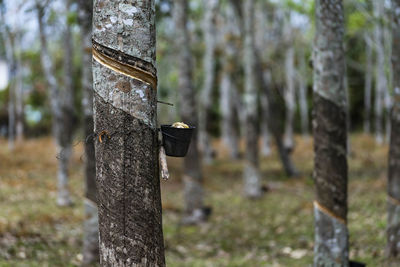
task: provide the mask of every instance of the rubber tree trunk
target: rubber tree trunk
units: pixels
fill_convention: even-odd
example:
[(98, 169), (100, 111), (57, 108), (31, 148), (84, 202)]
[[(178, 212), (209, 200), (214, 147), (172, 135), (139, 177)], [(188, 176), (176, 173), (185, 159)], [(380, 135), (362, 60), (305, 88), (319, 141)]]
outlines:
[[(262, 136), (261, 143), (261, 154), (264, 156), (269, 156), (271, 153), (270, 140), (271, 136), (269, 128), (269, 122), (268, 124), (269, 119), (270, 107), (268, 96), (266, 92), (266, 90), (261, 90), (260, 95), (260, 101), (262, 114), (263, 114), (261, 122), (260, 120), (261, 126), (261, 138)], [(265, 71), (264, 74), (264, 79), (268, 85), (271, 83), (271, 75), (270, 71)]]
[(393, 88), (392, 84), (393, 76), (391, 65), (392, 38), (392, 34), (386, 18), (391, 18), (384, 6), (383, 16), (385, 19), (383, 30), (384, 55), (385, 57), (385, 76), (387, 84), (384, 96), (385, 112), (385, 143), (389, 143), (390, 139), (391, 129), (391, 113), (392, 103), (391, 88)]
[(300, 110), (301, 128), (303, 136), (308, 136), (309, 134), (309, 120), (308, 113), (307, 90), (307, 67), (305, 57), (304, 50), (302, 47), (298, 57), (299, 65), (299, 70), (297, 74), (298, 86), (299, 86), (298, 97), (299, 104)]
[(98, 191), (100, 260), (101, 266), (165, 266), (158, 158), (157, 104), (156, 53), (155, 0), (135, 0), (128, 3), (122, 0), (110, 1), (95, 0), (93, 15), (93, 50), (94, 130), (97, 136), (95, 143), (96, 167), (96, 182)]
[(393, 105), (391, 116), (391, 132), (389, 157), (388, 188), (388, 212), (387, 235), (387, 245), (386, 250), (388, 258), (400, 258), (400, 0), (392, 0), (392, 5), (393, 15), (392, 36), (393, 40), (392, 51), (393, 83), (394, 88)]
[[(269, 130), (277, 146), (280, 159), (287, 176), (296, 176), (298, 173), (290, 157), (288, 150), (284, 148), (283, 139), (283, 124), (280, 122), (284, 120), (285, 108), (285, 104), (278, 89), (272, 84), (271, 70), (263, 67), (262, 55), (262, 50), (269, 46), (275, 46), (276, 40), (281, 38), (271, 38), (267, 33), (267, 37), (271, 40), (267, 43), (259, 41), (259, 45), (256, 47), (255, 68), (255, 73), (257, 81), (257, 85), (261, 88), (261, 101), (263, 102), (267, 101), (267, 105), (263, 104), (262, 109), (264, 121), (262, 122), (268, 127), (262, 126), (263, 136), (267, 133), (265, 129)], [(281, 17), (275, 11), (274, 28), (281, 28)], [(268, 140), (267, 138), (263, 138), (264, 140)]]
[(243, 3), (244, 17), (244, 58), (245, 80), (244, 102), (246, 115), (246, 130), (245, 135), (246, 143), (246, 147), (243, 178), (244, 178), (244, 195), (251, 198), (257, 198), (261, 196), (261, 180), (259, 167), (258, 133), (257, 125), (258, 123), (258, 93), (255, 74), (256, 68), (255, 37), (254, 30), (254, 0), (248, 0)]
[[(71, 153), (71, 138), (68, 134), (72, 129), (71, 120), (64, 120), (67, 118), (65, 114), (67, 112), (72, 112), (63, 106), (70, 101), (65, 101), (65, 90), (67, 90), (68, 81), (69, 77), (66, 77), (65, 84), (64, 93), (60, 92), (58, 84), (55, 75), (53, 63), (48, 50), (47, 38), (45, 32), (44, 12), (45, 8), (37, 0), (36, 5), (41, 47), (41, 62), (48, 89), (49, 89), (49, 99), (52, 115), (52, 125), (55, 142), (57, 147), (59, 164), (58, 169), (58, 189), (57, 204), (61, 206), (69, 205), (72, 203), (67, 185), (68, 179), (68, 163)], [(65, 51), (67, 58), (69, 51)], [(65, 73), (69, 73), (67, 69), (64, 69)], [(68, 30), (67, 31), (63, 34), (67, 34)]]
[[(185, 0), (174, 0), (174, 16), (176, 33), (175, 44), (179, 50), (178, 57), (177, 55), (179, 74), (179, 87), (180, 115), (182, 120), (189, 125), (197, 126), (198, 122), (197, 106), (193, 84), (193, 74), (192, 55), (190, 49), (190, 40), (188, 26), (188, 2)], [(204, 209), (204, 203), (203, 177), (201, 167), (201, 160), (198, 145), (198, 134), (195, 130), (188, 153), (184, 159), (183, 168), (184, 193), (185, 209), (185, 214), (182, 223), (187, 224), (195, 224), (203, 221), (207, 219)]]
[(20, 34), (16, 34), (14, 43), (15, 47), (15, 57), (17, 69), (16, 72), (15, 89), (15, 120), (16, 118), (15, 127), (15, 134), (16, 142), (18, 143), (22, 142), (24, 133), (24, 106), (23, 83), (23, 72), (22, 68), (21, 49), (20, 45), (21, 43), (21, 38)]
[(203, 26), (205, 45), (205, 52), (203, 62), (203, 66), (205, 78), (200, 98), (199, 127), (199, 142), (205, 164), (209, 164), (212, 162), (215, 152), (212, 147), (209, 134), (208, 132), (211, 119), (211, 113), (213, 101), (212, 93), (216, 77), (215, 63), (216, 33), (216, 18), (218, 10), (219, 2), (218, 0), (203, 0), (205, 16), (204, 17)]
[(383, 37), (383, 30), (381, 20), (383, 19), (384, 11), (384, 1), (378, 0), (374, 0), (373, 3), (374, 16), (377, 21), (375, 24), (374, 33), (374, 38), (376, 54), (375, 75), (375, 127), (376, 140), (378, 144), (383, 144), (383, 107), (385, 95), (387, 88), (387, 80), (385, 74), (385, 59)]
[(60, 94), (58, 101), (61, 108), (62, 116), (62, 120), (54, 123), (59, 124), (60, 131), (58, 132), (58, 136), (56, 136), (59, 147), (59, 171), (58, 173), (59, 193), (57, 201), (59, 206), (67, 206), (72, 204), (68, 188), (69, 171), (68, 173), (69, 164), (72, 154), (72, 140), (74, 131), (75, 123), (74, 93), (73, 76), (73, 45), (72, 30), (69, 21), (69, 16), (71, 0), (64, 0), (65, 8), (65, 19), (64, 42), (64, 87)]
[(295, 56), (294, 51), (294, 47), (289, 47), (286, 52), (285, 59), (285, 70), (286, 80), (285, 99), (286, 113), (285, 126), (284, 143), (286, 150), (292, 151), (294, 147), (294, 136), (293, 129), (295, 110), (295, 98), (294, 75), (294, 60)]
[(238, 159), (240, 155), (239, 146), (238, 118), (234, 103), (234, 95), (232, 91), (237, 89), (230, 70), (228, 70), (229, 66), (225, 66), (225, 67), (222, 73), (220, 89), (221, 91), (220, 102), (222, 118), (222, 140), (224, 144), (228, 149), (230, 153), (230, 157), (233, 159)]
[[(315, 236), (314, 249), (314, 266), (349, 266), (349, 252), (347, 222), (347, 194), (348, 172), (347, 162), (346, 99), (346, 94), (344, 86), (345, 66), (345, 60), (343, 39), (344, 33), (344, 17), (343, 2), (339, 0), (317, 0), (315, 12), (316, 18), (316, 34), (314, 40), (313, 56), (314, 68), (314, 116), (313, 120), (314, 132), (314, 150), (315, 154), (314, 165), (314, 177), (316, 193), (316, 199), (314, 203)], [(330, 19), (335, 16), (335, 20)]]
[(92, 43), (91, 39), (92, 25), (93, 1), (78, 0), (79, 10), (78, 17), (81, 29), (82, 65), (82, 75), (83, 97), (82, 102), (84, 117), (85, 147), (85, 153), (86, 157), (84, 173), (85, 177), (85, 194), (86, 198), (84, 203), (85, 211), (83, 246), (83, 264), (88, 265), (99, 261), (99, 243), (97, 195), (96, 184), (96, 173), (95, 156), (94, 141), (93, 102), (93, 90), (92, 67), (92, 55), (91, 51)]
[(240, 135), (239, 130), (239, 123), (238, 112), (235, 103), (238, 93), (237, 82), (235, 78), (237, 71), (237, 65), (238, 63), (236, 57), (239, 52), (238, 41), (241, 37), (237, 18), (231, 3), (229, 1), (226, 8), (226, 20), (222, 29), (225, 42), (224, 43), (225, 54), (221, 64), (223, 64), (220, 85), (220, 106), (222, 118), (222, 140), (224, 144), (229, 150), (231, 158), (235, 159), (239, 159), (239, 139)]
[(373, 68), (372, 64), (373, 60), (372, 54), (371, 41), (368, 39), (370, 38), (366, 32), (364, 35), (364, 37), (366, 48), (366, 64), (365, 74), (364, 97), (364, 108), (365, 112), (364, 119), (364, 133), (368, 134), (371, 133), (371, 100), (372, 86)]
[[(277, 147), (280, 160), (287, 176), (291, 177), (299, 175), (295, 167), (292, 161), (288, 150), (284, 147), (283, 140), (283, 128), (281, 122), (284, 117), (284, 100), (280, 96), (280, 94), (276, 88), (270, 83), (270, 79), (268, 71), (263, 71), (259, 57), (256, 57), (256, 66), (257, 64), (256, 72), (258, 84), (259, 84), (263, 91), (262, 94), (265, 94), (268, 103), (266, 107), (268, 108), (267, 113), (263, 113), (266, 119), (267, 125), (270, 130)], [(271, 113), (274, 116), (270, 116)]]
[(290, 13), (285, 16), (284, 35), (285, 40), (287, 47), (285, 54), (285, 83), (286, 85), (284, 93), (286, 111), (284, 141), (284, 146), (288, 151), (292, 151), (294, 147), (294, 133), (293, 133), (295, 109), (295, 85), (294, 81), (295, 77), (295, 51), (293, 45), (293, 41), (291, 37), (292, 33), (290, 18)]
[[(259, 55), (264, 59), (263, 55), (268, 54), (264, 51), (268, 51), (271, 47), (270, 43), (267, 43), (266, 40), (269, 36), (268, 35), (268, 22), (267, 13), (265, 9), (265, 3), (257, 2), (255, 10), (255, 40), (256, 50), (259, 51)], [(260, 90), (260, 109), (263, 116), (261, 116), (260, 121), (261, 148), (261, 156), (268, 156), (271, 154), (270, 139), (270, 131), (268, 127), (268, 116), (269, 110), (268, 97), (264, 90)], [(264, 74), (267, 83), (271, 83), (271, 74), (268, 69)]]

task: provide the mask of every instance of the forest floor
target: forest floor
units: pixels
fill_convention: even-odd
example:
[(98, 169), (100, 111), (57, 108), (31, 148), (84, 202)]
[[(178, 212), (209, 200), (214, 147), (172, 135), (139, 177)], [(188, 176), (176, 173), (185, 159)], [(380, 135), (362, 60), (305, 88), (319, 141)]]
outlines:
[[(312, 179), (313, 155), (311, 139), (297, 137), (293, 158), (302, 175), (294, 180), (285, 177), (274, 148), (271, 156), (262, 158), (261, 167), (263, 182), (270, 189), (262, 199), (248, 200), (242, 197), (242, 162), (227, 159), (221, 144), (214, 142), (220, 154), (212, 165), (204, 167), (204, 174), (206, 193), (206, 204), (212, 206), (213, 212), (208, 223), (198, 226), (183, 227), (179, 225), (182, 208), (181, 160), (168, 158), (171, 175), (170, 181), (162, 181), (163, 219), (167, 266), (177, 267), (230, 266), (311, 266), (313, 251), (313, 184)], [(56, 173), (57, 161), (55, 149), (50, 138), (41, 138), (26, 141), (11, 153), (7, 149), (7, 141), (0, 138), (0, 266), (78, 266), (81, 260), (83, 209), (83, 154), (82, 144), (75, 146), (74, 157), (71, 163), (71, 175), (70, 186), (75, 203), (74, 207), (62, 208), (56, 207)], [(353, 135), (351, 139), (352, 154), (349, 158), (349, 202), (350, 258), (374, 266), (385, 265), (384, 254), (386, 218), (386, 206), (387, 146), (377, 146), (373, 138), (365, 135)]]

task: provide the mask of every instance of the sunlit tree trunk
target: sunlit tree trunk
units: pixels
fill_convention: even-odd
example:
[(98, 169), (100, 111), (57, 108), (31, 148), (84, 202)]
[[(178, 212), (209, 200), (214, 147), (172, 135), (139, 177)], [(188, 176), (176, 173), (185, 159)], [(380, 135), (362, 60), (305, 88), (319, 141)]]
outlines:
[(220, 85), (220, 104), (222, 119), (222, 124), (221, 128), (222, 136), (222, 140), (226, 147), (229, 149), (231, 158), (235, 159), (239, 158), (239, 138), (240, 136), (238, 124), (239, 123), (238, 112), (235, 103), (238, 94), (237, 81), (235, 78), (237, 61), (236, 57), (239, 53), (238, 42), (240, 38), (240, 33), (236, 16), (232, 6), (229, 2), (226, 11), (226, 20), (223, 29), (222, 29), (225, 42), (223, 44), (225, 53), (221, 64), (223, 64)]
[(347, 196), (348, 170), (347, 163), (346, 94), (344, 85), (345, 67), (344, 46), (343, 42), (344, 30), (344, 17), (343, 2), (339, 0), (317, 0), (315, 9), (316, 21), (316, 35), (314, 39), (313, 57), (314, 69), (314, 116), (313, 120), (314, 132), (314, 149), (315, 153), (314, 166), (314, 179), (316, 191), (316, 199), (314, 203), (315, 236), (314, 249), (314, 266), (349, 266), (349, 252), (347, 223)]
[[(180, 114), (182, 121), (190, 125), (196, 126), (198, 122), (197, 106), (193, 84), (193, 74), (192, 55), (190, 49), (190, 40), (188, 28), (188, 2), (185, 0), (174, 0), (174, 15), (176, 34), (176, 45), (179, 50), (178, 57), (179, 79), (179, 88)], [(195, 130), (188, 153), (184, 159), (183, 174), (184, 190), (185, 212), (185, 216), (182, 221), (185, 224), (193, 224), (201, 222), (207, 219), (207, 215), (204, 212), (204, 200), (203, 179), (201, 167), (201, 160), (198, 148), (198, 135)]]
[(247, 197), (256, 198), (261, 196), (261, 180), (259, 167), (258, 133), (257, 125), (258, 123), (258, 90), (256, 82), (256, 56), (255, 49), (254, 18), (254, 0), (248, 0), (243, 3), (244, 19), (244, 59), (245, 81), (244, 101), (246, 116), (246, 133), (245, 131), (246, 146), (244, 170), (243, 176), (244, 180), (244, 192)]
[(391, 0), (392, 5), (391, 9), (393, 12), (392, 36), (393, 40), (392, 49), (393, 84), (394, 89), (393, 102), (393, 106), (391, 116), (391, 132), (389, 157), (388, 188), (388, 212), (387, 235), (387, 242), (386, 253), (389, 258), (400, 258), (400, 0)]
[(209, 128), (209, 123), (211, 119), (210, 115), (211, 113), (213, 101), (212, 93), (215, 82), (216, 76), (215, 64), (216, 60), (214, 55), (216, 46), (216, 17), (218, 10), (219, 0), (204, 0), (203, 2), (205, 15), (203, 23), (205, 46), (205, 52), (203, 61), (204, 75), (205, 77), (200, 99), (199, 122), (199, 142), (204, 162), (208, 164), (212, 162), (215, 152), (212, 147), (210, 137), (208, 132)]
[(365, 56), (366, 55), (365, 75), (364, 96), (364, 109), (365, 113), (364, 118), (364, 132), (368, 134), (371, 132), (371, 101), (373, 70), (372, 64), (373, 60), (372, 55), (371, 41), (369, 40), (370, 36), (366, 33), (365, 32), (364, 37), (366, 48)]
[(83, 98), (82, 102), (84, 117), (85, 149), (85, 168), (84, 172), (85, 178), (85, 200), (84, 204), (85, 208), (84, 235), (83, 244), (83, 264), (88, 265), (99, 261), (98, 218), (97, 196), (96, 183), (96, 167), (95, 162), (94, 137), (93, 130), (94, 126), (93, 121), (93, 91), (92, 68), (92, 55), (91, 51), (92, 43), (91, 38), (93, 5), (93, 1), (79, 0), (78, 2), (79, 6), (78, 17), (81, 29), (82, 65), (82, 76)]
[(100, 260), (102, 266), (165, 266), (162, 224), (162, 215), (158, 161), (157, 100), (155, 4), (155, 0), (134, 0), (129, 2), (122, 0), (109, 1), (95, 0), (93, 14), (93, 51), (94, 129), (97, 136), (95, 143), (96, 169), (96, 183), (98, 192)]
[(375, 126), (376, 139), (377, 143), (382, 144), (383, 142), (383, 106), (385, 97), (385, 93), (387, 89), (387, 80), (385, 74), (385, 59), (383, 38), (383, 34), (382, 23), (384, 12), (384, 1), (378, 0), (374, 0), (373, 3), (374, 16), (377, 21), (375, 24), (374, 33), (374, 39), (376, 55), (375, 74)]
[[(68, 164), (71, 153), (71, 137), (68, 133), (72, 130), (72, 126), (69, 120), (65, 121), (64, 120), (69, 117), (64, 116), (66, 112), (71, 112), (71, 109), (64, 106), (65, 104), (71, 102), (65, 99), (65, 90), (67, 90), (68, 78), (64, 81), (65, 85), (64, 92), (61, 92), (57, 83), (53, 63), (48, 50), (47, 38), (45, 33), (44, 10), (45, 7), (41, 5), (39, 1), (36, 1), (41, 47), (41, 62), (49, 92), (50, 103), (52, 115), (52, 123), (53, 133), (58, 152), (58, 158), (59, 162), (58, 171), (58, 189), (57, 204), (61, 206), (69, 205), (72, 203), (67, 185), (68, 179)], [(65, 56), (67, 56), (69, 52), (65, 51)], [(64, 73), (68, 73), (67, 68)]]

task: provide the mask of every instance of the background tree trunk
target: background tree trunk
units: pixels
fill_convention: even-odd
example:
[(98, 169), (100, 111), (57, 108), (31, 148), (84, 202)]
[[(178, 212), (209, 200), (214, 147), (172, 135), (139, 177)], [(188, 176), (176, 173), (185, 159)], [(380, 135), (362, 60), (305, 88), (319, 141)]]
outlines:
[(388, 208), (387, 245), (386, 250), (388, 258), (400, 258), (400, 178), (400, 0), (391, 0), (392, 6), (391, 10), (393, 11), (392, 18), (393, 18), (392, 33), (393, 42), (392, 51), (393, 83), (394, 88), (393, 107), (391, 115), (391, 133), (389, 157), (388, 186)]
[(284, 146), (288, 151), (292, 151), (294, 147), (294, 139), (293, 126), (294, 122), (295, 102), (294, 74), (294, 47), (289, 47), (286, 52), (285, 59), (285, 71), (286, 79), (285, 98), (286, 116), (285, 123)]
[(231, 158), (235, 159), (239, 159), (239, 140), (240, 136), (239, 129), (239, 124), (238, 111), (235, 102), (238, 95), (237, 81), (235, 80), (237, 64), (236, 57), (239, 53), (238, 43), (241, 37), (240, 33), (238, 20), (235, 14), (234, 9), (229, 1), (226, 8), (226, 19), (222, 31), (222, 35), (224, 38), (223, 48), (225, 53), (222, 63), (223, 63), (220, 86), (220, 105), (222, 118), (221, 122), (222, 122), (221, 130), (222, 134), (222, 140), (226, 147), (229, 149)]
[(393, 75), (391, 65), (392, 43), (392, 35), (390, 27), (388, 21), (390, 21), (391, 14), (387, 10), (384, 4), (383, 11), (383, 16), (384, 20), (383, 25), (383, 44), (384, 48), (385, 68), (386, 87), (384, 99), (385, 109), (385, 142), (388, 143), (390, 142), (391, 126), (391, 111), (392, 105), (391, 92), (391, 88), (393, 88), (392, 79), (393, 81)]
[(261, 181), (259, 169), (258, 135), (258, 131), (257, 127), (258, 121), (258, 93), (255, 74), (256, 70), (255, 37), (253, 29), (254, 27), (254, 0), (248, 0), (243, 3), (244, 17), (244, 58), (245, 80), (244, 102), (246, 115), (246, 131), (245, 135), (246, 143), (245, 161), (244, 170), (244, 192), (247, 197), (253, 198), (257, 198), (261, 196)]
[(345, 62), (343, 41), (344, 31), (344, 17), (343, 4), (341, 0), (316, 0), (316, 33), (313, 53), (314, 71), (314, 149), (315, 153), (314, 168), (314, 176), (316, 191), (316, 200), (314, 204), (315, 233), (314, 254), (314, 266), (349, 266), (348, 257), (348, 232), (346, 224), (347, 218), (347, 150), (346, 145), (347, 141), (346, 118), (346, 94), (344, 86)]
[(155, 1), (133, 0), (129, 4), (122, 0), (110, 1), (94, 0), (93, 23), (93, 72), (95, 133), (99, 136), (95, 141), (96, 169), (96, 179), (98, 194), (100, 244), (100, 261), (102, 266), (165, 266), (160, 188), (158, 161), (157, 100), (156, 70), (155, 65), (156, 59)]
[[(192, 57), (190, 49), (190, 41), (189, 32), (187, 27), (188, 21), (188, 2), (185, 0), (175, 0), (174, 5), (174, 14), (176, 33), (176, 46), (179, 50), (178, 57), (179, 81), (179, 87), (180, 115), (182, 120), (189, 125), (197, 126), (198, 122), (197, 106), (195, 98), (195, 93), (193, 85), (192, 76), (193, 67), (192, 62)], [(193, 224), (201, 222), (207, 219), (207, 215), (204, 209), (204, 203), (203, 177), (201, 167), (201, 160), (198, 148), (198, 134), (195, 130), (188, 153), (184, 159), (183, 174), (184, 187), (185, 215), (181, 223), (188, 224)]]
[[(60, 92), (55, 75), (54, 70), (53, 63), (48, 50), (47, 39), (45, 31), (44, 12), (44, 8), (39, 1), (36, 1), (37, 12), (41, 46), (41, 62), (49, 91), (49, 98), (52, 115), (52, 126), (58, 153), (59, 164), (58, 173), (58, 191), (57, 204), (61, 206), (69, 205), (72, 203), (69, 195), (69, 191), (67, 187), (68, 175), (68, 163), (71, 153), (71, 149), (68, 131), (70, 131), (71, 125), (65, 120), (64, 111), (68, 112), (71, 111), (64, 108), (64, 95)], [(67, 133), (63, 131), (67, 128)], [(67, 57), (68, 51), (65, 51)], [(65, 90), (68, 88), (66, 85)]]
[(83, 97), (82, 103), (83, 107), (84, 118), (85, 150), (86, 159), (84, 172), (85, 176), (85, 219), (84, 223), (83, 256), (83, 264), (87, 265), (92, 263), (99, 262), (99, 243), (97, 195), (96, 184), (96, 171), (95, 158), (94, 141), (93, 104), (93, 90), (92, 67), (92, 55), (91, 50), (92, 44), (91, 37), (93, 6), (93, 1), (78, 0), (79, 10), (78, 17), (81, 29), (82, 65), (82, 75)]
[(385, 59), (383, 39), (383, 34), (382, 23), (384, 12), (384, 1), (378, 0), (374, 0), (373, 3), (374, 16), (377, 21), (375, 24), (374, 33), (374, 38), (376, 55), (375, 74), (376, 78), (375, 79), (375, 126), (376, 140), (378, 144), (383, 144), (383, 105), (385, 97), (385, 93), (387, 89), (387, 80), (385, 74)]
[(302, 47), (298, 57), (299, 65), (299, 71), (297, 72), (298, 88), (299, 88), (298, 95), (299, 104), (300, 110), (301, 128), (303, 136), (308, 136), (309, 134), (309, 119), (308, 115), (307, 88), (307, 67), (305, 57), (304, 50)]
[(366, 62), (365, 75), (364, 96), (364, 106), (365, 110), (364, 125), (364, 132), (367, 134), (371, 133), (371, 96), (373, 72), (372, 62), (373, 60), (372, 54), (371, 41), (369, 36), (366, 32), (364, 36), (364, 37), (366, 48)]
[(15, 86), (15, 120), (16, 118), (15, 127), (15, 134), (16, 142), (19, 143), (23, 140), (24, 130), (24, 103), (23, 80), (23, 72), (22, 68), (21, 49), (21, 36), (17, 33), (15, 37), (14, 43), (15, 47), (16, 75)]
[(64, 46), (64, 87), (60, 94), (60, 98), (56, 100), (61, 108), (62, 116), (62, 120), (56, 122), (59, 126), (60, 130), (57, 137), (59, 148), (59, 171), (58, 175), (59, 189), (59, 193), (57, 202), (61, 206), (66, 206), (72, 204), (68, 189), (67, 190), (69, 176), (68, 167), (69, 169), (69, 164), (72, 154), (72, 140), (74, 131), (75, 123), (74, 91), (73, 78), (73, 47), (71, 30), (71, 26), (69, 20), (69, 15), (71, 0), (65, 0), (65, 17)]
[(284, 141), (284, 145), (286, 149), (290, 152), (294, 149), (294, 136), (293, 130), (295, 107), (295, 86), (294, 82), (295, 74), (295, 52), (294, 47), (292, 43), (293, 41), (291, 37), (292, 33), (290, 22), (290, 12), (285, 16), (284, 34), (284, 38), (287, 48), (285, 54), (285, 73), (286, 87), (284, 92), (285, 104), (286, 111)]
[[(263, 115), (261, 122), (260, 120), (261, 126), (261, 138), (262, 136), (261, 143), (261, 154), (264, 156), (268, 156), (271, 154), (270, 139), (270, 134), (268, 122), (269, 118), (270, 109), (269, 105), (268, 96), (265, 90), (261, 90), (260, 95), (261, 111)], [(266, 71), (264, 74), (265, 79), (267, 84), (271, 83), (271, 76), (270, 72)]]
[(205, 77), (200, 99), (199, 122), (199, 140), (200, 148), (202, 152), (202, 156), (206, 164), (210, 164), (214, 157), (215, 152), (212, 146), (208, 132), (211, 112), (212, 109), (213, 99), (212, 93), (216, 78), (215, 71), (216, 63), (215, 57), (216, 39), (216, 18), (218, 10), (219, 2), (218, 0), (203, 0), (205, 14), (204, 17), (204, 23), (203, 27), (205, 44), (205, 51), (203, 63), (204, 73)]
[[(268, 129), (276, 143), (281, 162), (285, 171), (288, 176), (296, 176), (298, 173), (291, 160), (288, 150), (284, 148), (283, 139), (283, 132), (284, 130), (281, 123), (284, 119), (284, 114), (285, 104), (277, 88), (274, 87), (271, 75), (271, 70), (267, 68), (264, 68), (261, 54), (265, 46), (278, 46), (281, 44), (277, 40), (282, 38), (273, 38), (267, 43), (265, 42), (263, 37), (259, 42), (255, 52), (256, 53), (255, 62), (256, 66), (255, 71), (258, 86), (262, 89), (261, 98), (261, 102), (263, 105), (262, 109), (264, 121), (267, 125), (262, 127), (264, 144), (267, 141), (265, 129)], [(281, 21), (275, 10), (275, 23), (274, 27), (281, 27)], [(271, 34), (266, 33), (268, 38)], [(263, 104), (267, 100), (267, 105)], [(259, 33), (259, 35), (264, 33)]]
[[(255, 11), (255, 42), (256, 50), (262, 58), (264, 63), (264, 59), (263, 55), (266, 53), (261, 53), (261, 51), (269, 51), (271, 46), (267, 43), (268, 31), (268, 26), (267, 11), (264, 7), (266, 3), (258, 2), (257, 1)], [(265, 90), (260, 90), (260, 110), (263, 115), (260, 119), (261, 148), (261, 156), (268, 156), (271, 154), (270, 141), (270, 132), (268, 126), (269, 106), (268, 101), (268, 97)], [(269, 69), (264, 72), (265, 81), (269, 84), (271, 83), (271, 73)]]

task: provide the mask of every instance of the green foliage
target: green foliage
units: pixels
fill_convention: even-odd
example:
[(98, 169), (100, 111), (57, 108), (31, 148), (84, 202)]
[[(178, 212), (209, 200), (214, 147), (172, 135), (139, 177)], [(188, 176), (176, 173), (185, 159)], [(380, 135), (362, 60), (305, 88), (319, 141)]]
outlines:
[(365, 14), (364, 14), (360, 12), (354, 12), (350, 14), (349, 15), (347, 21), (347, 33), (351, 35), (352, 35), (360, 31), (365, 31), (366, 23), (366, 19)]
[(78, 21), (78, 16), (76, 12), (68, 12), (67, 17), (67, 23), (70, 25), (76, 25)]

